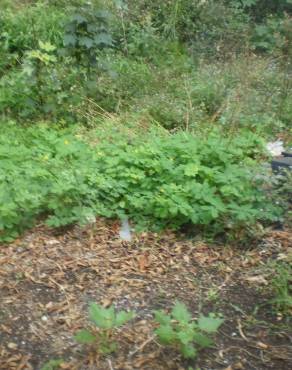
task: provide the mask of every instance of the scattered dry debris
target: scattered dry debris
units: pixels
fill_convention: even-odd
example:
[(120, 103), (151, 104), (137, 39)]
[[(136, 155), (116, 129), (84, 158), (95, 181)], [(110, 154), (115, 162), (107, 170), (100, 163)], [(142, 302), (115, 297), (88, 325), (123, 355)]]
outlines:
[[(209, 245), (203, 242), (186, 239), (168, 231), (161, 235), (145, 233), (136, 237), (130, 242), (120, 241), (119, 236), (119, 225), (99, 219), (92, 229), (83, 230), (77, 227), (58, 233), (40, 226), (8, 246), (1, 246), (0, 254), (0, 370), (17, 370), (40, 369), (44, 363), (51, 359), (64, 358), (62, 369), (78, 370), (103, 369), (128, 370), (141, 369), (158, 370), (162, 369), (177, 370), (191, 368), (236, 370), (287, 369), (292, 367), (292, 334), (277, 318), (266, 304), (269, 298), (266, 293), (268, 278), (265, 274), (265, 264), (270, 259), (285, 259), (292, 252), (292, 233), (288, 231), (271, 231), (256, 249), (242, 250), (220, 245)], [(221, 312), (225, 317), (225, 323), (216, 338), (216, 348), (203, 351), (197, 361), (185, 361), (176, 353), (160, 346), (153, 336), (152, 310), (160, 308), (170, 308), (176, 299), (184, 301), (196, 316), (200, 312)], [(119, 309), (131, 309), (137, 312), (137, 318), (124, 328), (117, 330), (119, 349), (116, 354), (105, 359), (74, 342), (73, 335), (88, 323), (87, 307), (90, 300), (108, 306), (113, 304)]]

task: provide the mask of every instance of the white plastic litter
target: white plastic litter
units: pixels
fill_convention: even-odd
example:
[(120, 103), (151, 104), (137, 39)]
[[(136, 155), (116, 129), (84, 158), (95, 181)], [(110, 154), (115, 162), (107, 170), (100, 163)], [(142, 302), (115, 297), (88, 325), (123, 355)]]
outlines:
[(122, 240), (130, 242), (132, 239), (130, 226), (127, 218), (121, 220), (121, 226), (120, 230), (119, 235)]
[(277, 156), (281, 156), (281, 155), (284, 150), (283, 142), (282, 140), (278, 140), (274, 142), (269, 142), (266, 146), (266, 148), (272, 156), (276, 157)]

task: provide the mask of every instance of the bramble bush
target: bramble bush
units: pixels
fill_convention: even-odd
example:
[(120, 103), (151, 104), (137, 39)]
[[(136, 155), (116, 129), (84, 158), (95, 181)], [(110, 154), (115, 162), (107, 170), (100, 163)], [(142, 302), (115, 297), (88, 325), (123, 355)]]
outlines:
[(175, 229), (188, 223), (217, 230), (217, 226), (234, 228), (260, 220), (271, 219), (276, 216), (278, 210), (265, 199), (265, 195), (261, 190), (261, 180), (256, 178), (257, 164), (254, 158), (257, 154), (259, 143), (257, 137), (251, 134), (241, 135), (233, 139), (223, 137), (218, 133), (211, 131), (207, 137), (197, 136), (189, 133), (164, 134), (153, 132), (128, 142), (124, 140), (101, 142), (92, 147), (74, 135), (74, 131), (56, 131), (45, 126), (21, 129), (7, 124), (0, 139), (0, 234), (2, 240), (8, 241), (16, 237), (22, 230), (33, 225), (41, 215), (49, 226), (57, 227), (78, 222), (86, 223), (96, 215), (114, 218), (128, 216), (138, 229), (161, 229), (167, 227)]

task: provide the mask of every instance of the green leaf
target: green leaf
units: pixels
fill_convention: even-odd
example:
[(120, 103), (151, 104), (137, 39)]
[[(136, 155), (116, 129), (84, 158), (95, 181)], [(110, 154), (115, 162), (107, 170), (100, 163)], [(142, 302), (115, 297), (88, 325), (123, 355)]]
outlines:
[(90, 331), (86, 329), (81, 329), (74, 337), (74, 339), (78, 342), (84, 344), (91, 344), (95, 342), (96, 340), (97, 339), (95, 335), (93, 335)]
[(200, 347), (205, 348), (209, 347), (213, 345), (213, 342), (210, 338), (203, 334), (199, 333), (194, 333), (193, 340), (196, 344), (197, 343)]
[(114, 342), (108, 343), (109, 342), (105, 343), (101, 343), (99, 347), (100, 352), (105, 355), (115, 352), (117, 349), (117, 344)]
[(111, 46), (113, 43), (112, 37), (109, 34), (105, 33), (101, 33), (95, 37), (94, 40), (97, 45)]
[(71, 21), (75, 21), (78, 24), (86, 23), (87, 21), (87, 19), (83, 16), (82, 15), (77, 13), (78, 14), (74, 14), (71, 19), (73, 20)]
[(164, 326), (160, 326), (157, 330), (156, 328), (155, 333), (158, 337), (162, 344), (169, 344), (173, 343), (176, 339), (176, 334), (172, 327), (169, 325), (162, 325)]
[(185, 165), (184, 171), (185, 175), (191, 177), (196, 176), (199, 170), (199, 166), (193, 163), (192, 163)]
[(181, 352), (184, 358), (191, 359), (195, 358), (197, 355), (197, 351), (195, 347), (191, 344), (184, 345), (184, 344), (180, 346)]
[(94, 303), (90, 303), (89, 312), (89, 316), (91, 320), (95, 323), (97, 327), (104, 329), (108, 329), (113, 328), (115, 320), (115, 315), (114, 306), (109, 307), (108, 309), (104, 308), (101, 306)]
[(184, 303), (178, 302), (176, 302), (176, 303), (171, 313), (172, 315), (177, 321), (186, 323), (190, 321), (191, 319), (191, 315), (188, 310)]
[(49, 42), (44, 42), (43, 44), (43, 42), (39, 40), (39, 45), (41, 49), (47, 52), (51, 52), (55, 50), (57, 48)]
[(70, 46), (75, 46), (76, 44), (76, 37), (70, 34), (66, 34), (63, 38), (63, 42), (65, 47)]
[(154, 311), (155, 316), (155, 320), (161, 325), (170, 325), (171, 323), (171, 317), (163, 312), (164, 311), (158, 310), (156, 311)]
[(217, 331), (224, 321), (224, 319), (215, 317), (215, 315), (210, 313), (208, 317), (201, 315), (198, 320), (198, 325), (201, 330), (206, 332), (209, 333), (213, 333)]
[(181, 342), (181, 343), (186, 344), (187, 344), (193, 341), (194, 331), (192, 327), (188, 327), (183, 330), (179, 331), (177, 334), (177, 336)]
[(79, 44), (80, 46), (84, 46), (89, 49), (92, 48), (93, 44), (93, 40), (91, 38), (87, 37), (82, 37), (80, 38), (79, 39)]
[(116, 314), (115, 325), (116, 326), (118, 327), (123, 325), (125, 323), (133, 318), (134, 318), (135, 314), (132, 312), (121, 311)]

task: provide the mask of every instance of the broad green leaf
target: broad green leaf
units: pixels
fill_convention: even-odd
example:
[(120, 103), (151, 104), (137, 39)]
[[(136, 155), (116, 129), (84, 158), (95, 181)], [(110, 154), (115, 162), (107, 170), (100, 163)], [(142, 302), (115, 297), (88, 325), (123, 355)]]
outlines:
[(72, 20), (76, 22), (78, 24), (86, 23), (87, 21), (87, 19), (83, 16), (82, 15), (77, 13), (76, 15), (75, 13), (72, 17)]
[(93, 40), (91, 38), (87, 37), (81, 37), (83, 38), (79, 38), (79, 44), (80, 46), (84, 46), (89, 49), (93, 46)]
[(176, 303), (171, 313), (172, 313), (172, 315), (177, 321), (182, 322), (188, 322), (190, 321), (192, 317), (184, 303), (178, 302), (176, 302)]
[(68, 34), (64, 36), (63, 39), (64, 46), (75, 46), (76, 44), (76, 37), (72, 35)]
[(224, 321), (222, 318), (215, 317), (215, 316), (211, 314), (210, 313), (208, 317), (206, 316), (201, 315), (198, 320), (198, 325), (201, 330), (206, 332), (209, 333), (213, 333), (217, 331)]
[(97, 45), (111, 46), (113, 43), (112, 37), (109, 34), (105, 33), (101, 33), (95, 37), (94, 40)]
[(176, 339), (176, 334), (172, 327), (169, 325), (161, 325), (157, 330), (156, 328), (155, 333), (158, 337), (162, 344), (169, 344), (173, 343)]
[(95, 342), (97, 338), (88, 330), (86, 329), (81, 329), (74, 337), (74, 339), (78, 342), (84, 344), (91, 344)]

